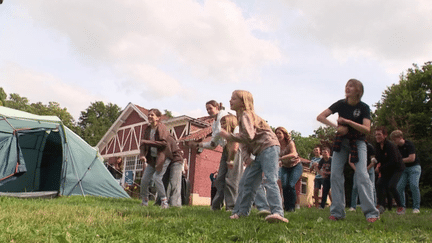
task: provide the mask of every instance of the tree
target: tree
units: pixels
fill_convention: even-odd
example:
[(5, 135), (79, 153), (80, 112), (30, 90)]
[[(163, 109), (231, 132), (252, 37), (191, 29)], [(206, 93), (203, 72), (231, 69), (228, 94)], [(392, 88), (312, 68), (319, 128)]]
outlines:
[(169, 118), (173, 118), (172, 112), (168, 110), (165, 109), (164, 112), (165, 112), (164, 115)]
[(7, 96), (7, 95), (2, 87), (0, 87), (0, 106), (4, 106)]
[(19, 110), (32, 113), (32, 109), (30, 106), (29, 101), (26, 97), (22, 97), (19, 95), (15, 93), (13, 93), (9, 95), (9, 99), (5, 101), (5, 102), (4, 106), (18, 110)]
[(91, 104), (85, 111), (82, 111), (77, 124), (79, 128), (78, 134), (87, 142), (94, 147), (102, 137), (108, 130), (112, 124), (116, 121), (121, 112), (120, 107), (115, 104), (109, 103), (106, 105), (101, 101), (97, 101)]
[(314, 130), (314, 134), (311, 136), (319, 139), (321, 147), (322, 146), (329, 147), (331, 150), (336, 133), (336, 128), (329, 126), (321, 126), (316, 130)]
[[(413, 67), (408, 69), (406, 74), (401, 73), (399, 83), (389, 87), (383, 92), (381, 100), (375, 104), (377, 109), (373, 115), (374, 126), (385, 126), (390, 131), (398, 129), (404, 132), (404, 136), (414, 142), (416, 149), (416, 155), (420, 158), (423, 174), (421, 181), (422, 186), (421, 190), (422, 194), (429, 193), (429, 204), (432, 204), (432, 190), (425, 190), (426, 186), (432, 187), (432, 176), (429, 175), (432, 173), (432, 152), (430, 149), (432, 146), (432, 103), (431, 99), (432, 79), (432, 62), (427, 62), (420, 68), (414, 64)], [(422, 203), (425, 203), (425, 195), (422, 195)]]
[(10, 94), (10, 99), (3, 99), (3, 97), (7, 97), (6, 93), (4, 92), (3, 88), (0, 88), (0, 100), (5, 107), (13, 108), (14, 109), (23, 111), (38, 115), (47, 115), (56, 116), (60, 118), (65, 126), (69, 127), (71, 130), (76, 131), (75, 121), (72, 116), (67, 110), (66, 108), (61, 108), (58, 102), (51, 102), (47, 105), (45, 105), (40, 102), (30, 104), (28, 99), (26, 97), (22, 97), (18, 94), (14, 93)]
[(291, 132), (291, 136), (295, 143), (297, 152), (301, 158), (309, 159), (314, 147), (318, 144), (319, 144), (319, 140), (316, 138), (311, 136), (307, 137), (302, 137), (300, 132), (297, 132), (293, 130)]
[(47, 106), (45, 105), (40, 102), (30, 104), (31, 109), (33, 114), (43, 115), (47, 115), (56, 116), (60, 118), (64, 125), (70, 128), (71, 130), (76, 131), (76, 127), (74, 118), (73, 117), (67, 110), (67, 108), (61, 108), (59, 103), (50, 101)]

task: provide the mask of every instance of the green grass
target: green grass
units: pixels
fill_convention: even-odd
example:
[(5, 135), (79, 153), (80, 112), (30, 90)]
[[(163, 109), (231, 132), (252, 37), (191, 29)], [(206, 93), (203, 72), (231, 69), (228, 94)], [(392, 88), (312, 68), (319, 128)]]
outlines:
[(229, 220), (230, 213), (222, 211), (212, 212), (208, 206), (190, 206), (179, 208), (161, 209), (157, 206), (141, 207), (138, 199), (116, 199), (74, 196), (51, 199), (21, 199), (0, 197), (0, 242), (156, 242), (333, 242), (432, 242), (432, 209), (421, 208), (421, 214), (412, 214), (410, 208), (404, 216), (397, 216), (395, 210), (383, 213), (381, 220), (373, 224), (367, 223), (360, 209), (355, 212), (348, 212), (345, 220), (334, 222), (328, 220), (329, 209), (321, 210), (314, 208), (303, 208), (293, 213), (286, 213), (286, 217), (291, 221), (287, 224), (269, 224), (257, 215), (257, 211), (253, 210), (249, 217), (233, 220)]

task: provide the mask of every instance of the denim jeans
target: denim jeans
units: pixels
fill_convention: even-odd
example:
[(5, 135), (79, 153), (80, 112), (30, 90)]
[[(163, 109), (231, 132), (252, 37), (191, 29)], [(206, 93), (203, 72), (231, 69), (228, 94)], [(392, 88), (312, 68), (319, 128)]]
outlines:
[(181, 186), (182, 174), (183, 164), (181, 163), (175, 162), (170, 165), (170, 177), (168, 186), (166, 190), (167, 190), (167, 195), (170, 206), (179, 207), (183, 206), (182, 205), (181, 196)]
[(258, 211), (262, 211), (265, 210), (270, 211), (270, 209), (267, 198), (265, 179), (263, 179), (263, 183), (261, 183), (257, 190), (257, 191), (254, 202), (255, 202), (255, 206), (257, 207)]
[(247, 167), (242, 179), (244, 179), (243, 188), (243, 195), (236, 203), (239, 207), (238, 214), (241, 216), (245, 216), (249, 215), (251, 209), (252, 203), (255, 198), (258, 188), (262, 181), (263, 172), (266, 179), (266, 189), (268, 203), (272, 214), (276, 213), (283, 216), (284, 212), (282, 206), (282, 201), (279, 188), (277, 183), (278, 175), (278, 163), (280, 151), (280, 146), (272, 146), (263, 150), (260, 154), (256, 155), (255, 160)]
[(401, 203), (404, 208), (406, 207), (405, 196), (405, 188), (407, 184), (408, 182), (412, 193), (413, 203), (413, 209), (420, 209), (420, 197), (419, 182), (421, 174), (421, 166), (419, 165), (414, 165), (416, 166), (406, 167), (398, 183), (398, 189), (401, 199)]
[(284, 207), (285, 211), (294, 211), (297, 197), (295, 186), (297, 182), (300, 178), (303, 172), (303, 167), (301, 163), (298, 163), (296, 166), (288, 168), (286, 167), (281, 167), (281, 182), (283, 190), (284, 203)]
[[(342, 142), (340, 152), (334, 152), (332, 161), (331, 170), (332, 203), (330, 209), (330, 215), (339, 218), (345, 218), (345, 210), (344, 169), (345, 164), (347, 163), (350, 150), (349, 141), (348, 139), (344, 138)], [(356, 171), (354, 175), (354, 180), (357, 185), (362, 210), (366, 218), (375, 218), (379, 217), (379, 212), (374, 205), (373, 196), (373, 186), (367, 171), (367, 156), (366, 143), (358, 139), (356, 142), (359, 160), (356, 164)]]
[(164, 185), (162, 181), (164, 175), (171, 161), (170, 159), (166, 159), (160, 172), (157, 172), (155, 168), (153, 166), (147, 165), (142, 177), (141, 182), (141, 196), (143, 200), (148, 199), (150, 182), (151, 182), (152, 178), (155, 184), (157, 193), (159, 198), (162, 199), (166, 199), (166, 193)]
[[(358, 199), (358, 191), (356, 182), (354, 179), (353, 183), (351, 199), (351, 206), (352, 208), (356, 208)], [(374, 205), (376, 206), (377, 199), (376, 199), (375, 180), (375, 169), (376, 168), (372, 167), (368, 170), (369, 177), (372, 183), (373, 187), (373, 193)]]
[(331, 183), (330, 178), (322, 178), (323, 182), (322, 197), (320, 206), (321, 208), (325, 208), (327, 202), (327, 198), (330, 191), (331, 185)]

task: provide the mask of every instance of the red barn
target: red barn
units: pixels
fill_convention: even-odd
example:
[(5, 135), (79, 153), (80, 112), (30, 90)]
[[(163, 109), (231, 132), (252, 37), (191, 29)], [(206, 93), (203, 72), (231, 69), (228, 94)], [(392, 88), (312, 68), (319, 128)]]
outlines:
[[(196, 119), (188, 116), (182, 116), (171, 118), (163, 116), (162, 121), (167, 127), (172, 135), (177, 139), (180, 147), (183, 151), (188, 170), (185, 172), (191, 184), (191, 198), (190, 202), (194, 205), (210, 205), (210, 196), (211, 184), (209, 175), (218, 169), (220, 159), (222, 151), (221, 146), (214, 150), (193, 151), (184, 145), (184, 141), (207, 141), (211, 139), (211, 126), (213, 119), (209, 117), (204, 117)], [(118, 157), (122, 157), (122, 168), (123, 176), (121, 180), (122, 184), (131, 180), (139, 183), (142, 175), (142, 165), (139, 160), (139, 143), (145, 129), (149, 124), (147, 116), (148, 110), (135, 104), (129, 103), (115, 122), (98, 143), (97, 147), (105, 161), (112, 164)]]

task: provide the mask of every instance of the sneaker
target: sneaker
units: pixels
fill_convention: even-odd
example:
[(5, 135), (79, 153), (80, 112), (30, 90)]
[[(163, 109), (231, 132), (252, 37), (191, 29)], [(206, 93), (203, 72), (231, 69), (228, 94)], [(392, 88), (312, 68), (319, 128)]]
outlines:
[(295, 207), (295, 209), (300, 209), (300, 205), (298, 204), (296, 204)]
[(147, 207), (148, 205), (148, 199), (143, 199), (141, 205), (142, 206)]
[(168, 200), (166, 199), (162, 199), (161, 202), (161, 208), (164, 209), (168, 209), (169, 207)]
[(230, 216), (230, 219), (238, 219), (241, 217), (237, 214), (234, 214)]
[(412, 213), (416, 214), (420, 213), (420, 210), (418, 209), (413, 209)]
[(380, 219), (379, 217), (373, 218), (374, 217), (370, 218), (367, 218), (367, 222), (372, 223), (373, 223)]
[(377, 208), (380, 214), (383, 214), (385, 210), (385, 208), (383, 206), (377, 205)]
[(268, 215), (265, 219), (267, 222), (272, 223), (283, 222), (287, 223), (289, 222), (288, 219), (287, 219), (276, 213), (274, 214)]
[(333, 221), (337, 221), (342, 219), (344, 218), (340, 218), (333, 216), (329, 216), (329, 218), (328, 219)]
[(350, 212), (356, 211), (356, 209), (352, 207), (350, 207), (348, 211), (352, 211)]
[(271, 212), (267, 210), (260, 210), (258, 213), (259, 216), (265, 217), (271, 214)]
[(396, 211), (397, 215), (401, 215), (405, 214), (405, 208), (403, 207), (398, 207), (397, 209), (397, 213)]

